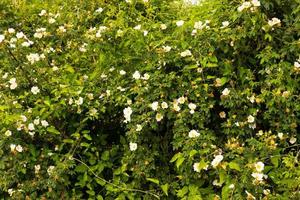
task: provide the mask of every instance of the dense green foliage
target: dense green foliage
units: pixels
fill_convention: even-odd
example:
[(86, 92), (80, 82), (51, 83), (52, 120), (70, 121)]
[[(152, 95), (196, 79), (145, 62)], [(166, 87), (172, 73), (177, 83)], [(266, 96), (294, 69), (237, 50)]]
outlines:
[(195, 5), (178, 1), (156, 0), (143, 1), (139, 0), (55, 1), (17, 1), (13, 3), (6, 0), (0, 2), (0, 183), (0, 197), (6, 199), (183, 199), (191, 200), (204, 199), (300, 199), (299, 133), (300, 113), (300, 36), (300, 0), (266, 0), (245, 2), (238, 0), (208, 0)]

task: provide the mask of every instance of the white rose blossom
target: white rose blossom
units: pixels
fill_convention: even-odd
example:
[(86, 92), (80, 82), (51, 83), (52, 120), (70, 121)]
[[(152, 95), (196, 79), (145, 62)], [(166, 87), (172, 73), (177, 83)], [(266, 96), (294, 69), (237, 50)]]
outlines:
[(129, 145), (130, 152), (131, 151), (136, 151), (137, 149), (137, 143), (130, 142)]
[(176, 25), (179, 27), (183, 25), (184, 23), (184, 21), (182, 20), (180, 20), (176, 22)]
[(188, 135), (189, 138), (195, 138), (200, 136), (200, 133), (199, 132), (195, 130), (191, 130)]
[(123, 112), (125, 119), (124, 123), (125, 122), (126, 123), (131, 121), (131, 119), (132, 109), (129, 107), (128, 107), (124, 109)]
[(37, 86), (33, 86), (31, 89), (31, 92), (36, 95), (37, 94), (41, 91), (40, 90)]
[(223, 159), (223, 156), (222, 155), (219, 155), (215, 156), (215, 157), (211, 163), (211, 165), (215, 168), (220, 164)]

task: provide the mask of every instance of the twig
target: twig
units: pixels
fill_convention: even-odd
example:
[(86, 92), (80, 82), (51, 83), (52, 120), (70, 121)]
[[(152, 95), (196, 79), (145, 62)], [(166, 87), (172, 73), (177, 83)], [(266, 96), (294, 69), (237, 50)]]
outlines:
[(133, 189), (121, 187), (110, 182), (98, 176), (87, 164), (80, 160), (76, 158), (72, 157), (70, 158), (82, 164), (88, 168), (95, 177), (101, 180), (106, 183), (111, 185), (124, 191), (138, 192), (151, 195), (155, 197), (156, 199), (160, 199), (159, 195), (152, 193), (148, 191), (145, 191), (137, 189)]

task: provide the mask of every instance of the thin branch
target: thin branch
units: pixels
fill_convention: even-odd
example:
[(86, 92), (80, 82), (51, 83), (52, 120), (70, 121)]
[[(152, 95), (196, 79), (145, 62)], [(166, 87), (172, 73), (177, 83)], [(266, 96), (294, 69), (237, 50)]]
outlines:
[(87, 164), (80, 160), (76, 158), (72, 157), (70, 158), (82, 164), (87, 167), (92, 174), (97, 178), (108, 184), (112, 185), (112, 186), (120, 189), (124, 191), (136, 192), (145, 193), (143, 194), (148, 194), (156, 198), (156, 199), (160, 199), (159, 195), (153, 193), (148, 191), (145, 191), (137, 189), (133, 189), (121, 187), (106, 180), (98, 176)]

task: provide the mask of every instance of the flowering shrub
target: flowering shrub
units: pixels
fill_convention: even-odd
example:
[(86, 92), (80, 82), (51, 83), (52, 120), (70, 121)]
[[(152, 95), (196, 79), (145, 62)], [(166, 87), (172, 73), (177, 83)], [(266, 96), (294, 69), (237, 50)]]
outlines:
[(299, 45), (300, 11), (299, 0), (205, 1), (119, 0), (100, 1), (73, 1), (41, 4), (35, 3), (18, 5), (3, 1), (0, 7), (0, 96), (0, 156), (0, 197), (7, 199), (216, 199), (300, 199), (299, 133), (300, 105), (299, 96), (300, 50)]

